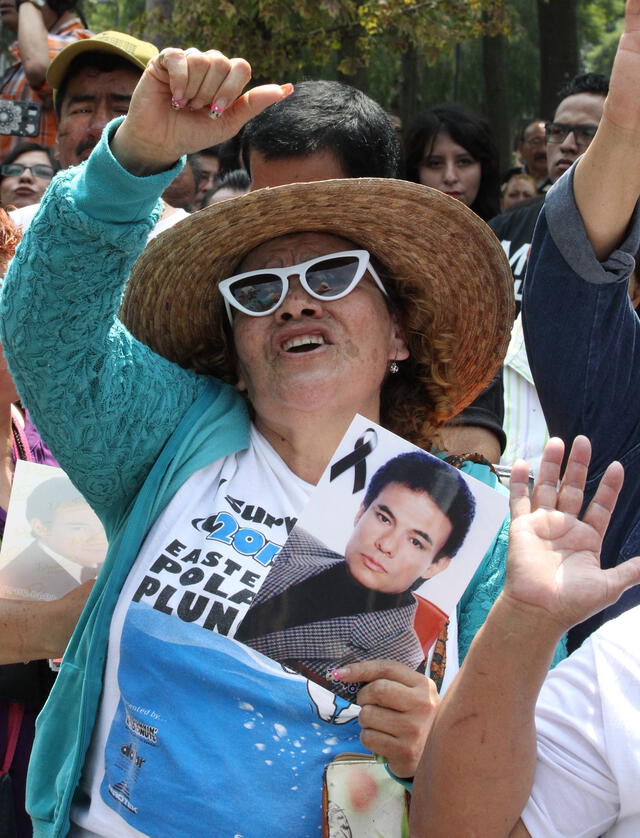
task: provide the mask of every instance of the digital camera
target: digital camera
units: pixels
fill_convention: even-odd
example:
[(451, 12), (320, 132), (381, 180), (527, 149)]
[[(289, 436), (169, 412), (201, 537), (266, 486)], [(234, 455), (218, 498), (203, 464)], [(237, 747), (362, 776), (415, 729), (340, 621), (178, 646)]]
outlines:
[(0, 134), (30, 137), (36, 137), (40, 129), (41, 114), (42, 106), (35, 102), (0, 98)]

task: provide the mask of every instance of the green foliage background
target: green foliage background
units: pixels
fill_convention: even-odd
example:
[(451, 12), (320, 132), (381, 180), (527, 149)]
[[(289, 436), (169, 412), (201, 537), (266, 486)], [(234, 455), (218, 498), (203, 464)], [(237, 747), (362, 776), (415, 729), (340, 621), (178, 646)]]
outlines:
[[(409, 84), (418, 106), (426, 107), (439, 102), (457, 100), (483, 113), (486, 109), (482, 63), (482, 36), (501, 34), (505, 37), (509, 114), (514, 129), (522, 119), (535, 114), (539, 83), (537, 0), (295, 0), (173, 0), (170, 19), (154, 10), (155, 0), (133, 0), (85, 0), (85, 12), (92, 29), (117, 28), (156, 40), (160, 46), (168, 43), (206, 48), (214, 46), (229, 54), (244, 55), (251, 61), (257, 80), (297, 81), (303, 78), (339, 78), (360, 86), (390, 110), (402, 110), (402, 88)], [(622, 24), (624, 0), (577, 0), (582, 69), (608, 73)]]

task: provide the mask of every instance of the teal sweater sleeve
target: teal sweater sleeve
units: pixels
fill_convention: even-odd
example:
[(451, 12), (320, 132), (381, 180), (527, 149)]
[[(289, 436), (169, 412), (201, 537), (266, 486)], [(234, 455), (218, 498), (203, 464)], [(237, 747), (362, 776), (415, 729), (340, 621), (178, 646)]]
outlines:
[(125, 280), (162, 208), (158, 197), (180, 168), (145, 178), (137, 178), (122, 169), (109, 151), (108, 138), (118, 125), (111, 122), (87, 163), (59, 174), (48, 189), (37, 214), (19, 246), (5, 281), (0, 306), (0, 335), (11, 372), (22, 400), (42, 435), (69, 476), (101, 516), (127, 508), (166, 441), (207, 380), (168, 362), (135, 339), (116, 317)]
[[(504, 586), (506, 574), (510, 518), (507, 516), (459, 602), (457, 613), (458, 619), (458, 649), (460, 665), (464, 659), (475, 635), (484, 622), (494, 602)], [(462, 470), (492, 487), (506, 491), (499, 483), (495, 475), (485, 466), (467, 462), (462, 465)], [(552, 664), (554, 666), (567, 656), (566, 637), (563, 637), (556, 650)], [(495, 664), (499, 672), (499, 660)]]

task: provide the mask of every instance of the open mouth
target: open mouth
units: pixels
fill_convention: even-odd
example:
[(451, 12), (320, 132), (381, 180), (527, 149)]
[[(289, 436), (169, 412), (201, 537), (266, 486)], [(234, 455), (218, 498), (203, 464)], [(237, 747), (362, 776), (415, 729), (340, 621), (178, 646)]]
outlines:
[(282, 344), (282, 348), (285, 352), (298, 354), (313, 351), (319, 346), (325, 345), (327, 343), (321, 335), (304, 335), (298, 337), (292, 338), (286, 341)]

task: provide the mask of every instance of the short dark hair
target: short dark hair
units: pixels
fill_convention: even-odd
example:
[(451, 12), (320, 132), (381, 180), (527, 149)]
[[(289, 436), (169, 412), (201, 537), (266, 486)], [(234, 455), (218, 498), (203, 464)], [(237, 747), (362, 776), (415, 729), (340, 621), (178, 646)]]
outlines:
[(371, 505), (388, 484), (397, 483), (413, 491), (426, 493), (449, 519), (452, 526), (451, 534), (433, 561), (446, 557), (453, 557), (462, 546), (475, 515), (475, 499), (465, 480), (457, 470), (438, 458), (421, 451), (414, 451), (398, 455), (385, 463), (375, 472), (369, 483), (362, 503), (365, 510)]
[[(2, 161), (3, 165), (10, 164), (16, 161), (17, 158), (23, 154), (29, 152), (37, 151), (45, 153), (49, 159), (51, 167), (57, 172), (59, 165), (53, 154), (52, 149), (36, 142), (22, 142), (13, 148), (5, 157)], [(0, 182), (3, 178), (0, 172)]]
[(331, 151), (338, 158), (347, 177), (397, 177), (399, 173), (400, 148), (395, 129), (384, 109), (375, 101), (358, 89), (336, 81), (317, 80), (298, 83), (290, 96), (266, 109), (247, 124), (242, 132), (242, 150), (244, 166), (249, 170), (250, 150), (256, 150), (268, 160), (308, 155), (323, 151)]
[(590, 72), (577, 75), (562, 87), (558, 93), (558, 101), (559, 103), (569, 96), (585, 93), (599, 95), (606, 97), (609, 91), (609, 78), (603, 74)]
[(60, 507), (86, 503), (84, 497), (74, 485), (65, 477), (53, 477), (35, 487), (27, 499), (26, 506), (26, 517), (28, 521), (37, 519), (47, 526), (50, 526), (54, 519), (57, 511)]
[(244, 190), (248, 191), (251, 184), (251, 180), (247, 171), (243, 169), (237, 169), (226, 173), (217, 181), (215, 186), (207, 194), (208, 198), (221, 189), (226, 188), (237, 190)]
[(80, 53), (72, 60), (61, 82), (54, 99), (56, 116), (59, 120), (69, 81), (83, 70), (87, 68), (94, 69), (101, 73), (107, 73), (122, 69), (136, 72), (141, 76), (143, 71), (133, 63), (121, 56), (110, 53), (104, 53), (92, 50)]
[(408, 133), (405, 145), (405, 177), (410, 181), (420, 184), (419, 167), (427, 148), (431, 148), (438, 134), (445, 133), (481, 164), (481, 180), (478, 194), (471, 207), (483, 220), (488, 220), (499, 213), (499, 187), (500, 181), (499, 154), (488, 122), (467, 108), (456, 104), (442, 104), (426, 110), (419, 115)]

